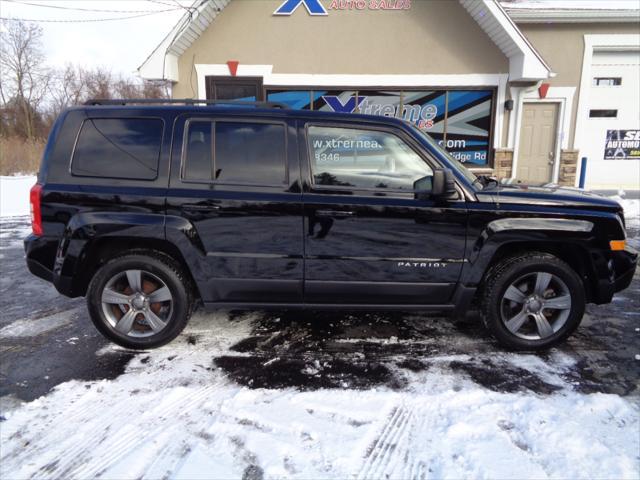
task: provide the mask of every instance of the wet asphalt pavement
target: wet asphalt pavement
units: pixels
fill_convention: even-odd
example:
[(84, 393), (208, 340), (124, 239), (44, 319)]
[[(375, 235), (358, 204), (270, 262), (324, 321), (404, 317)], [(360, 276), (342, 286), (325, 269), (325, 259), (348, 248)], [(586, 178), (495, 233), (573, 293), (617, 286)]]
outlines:
[[(212, 358), (212, 367), (218, 367), (233, 381), (251, 388), (367, 388), (383, 386), (395, 389), (409, 388), (410, 372), (428, 370), (437, 357), (467, 355), (468, 361), (452, 360), (447, 367), (492, 390), (505, 392), (530, 391), (540, 394), (552, 394), (558, 387), (545, 381), (544, 375), (536, 375), (502, 359), (502, 350), (487, 334), (476, 315), (471, 314), (464, 322), (410, 313), (304, 312), (264, 312), (253, 322), (251, 335), (232, 346), (228, 355)], [(30, 401), (48, 392), (57, 385), (72, 379), (85, 380), (111, 379), (121, 375), (132, 356), (146, 354), (117, 349), (103, 349), (108, 343), (94, 328), (89, 319), (83, 299), (69, 299), (58, 294), (50, 284), (31, 275), (26, 269), (21, 240), (29, 231), (26, 217), (0, 220), (0, 411), (19, 401)], [(575, 390), (587, 393), (598, 392), (637, 396), (639, 392), (640, 366), (640, 275), (636, 275), (630, 288), (616, 296), (612, 304), (599, 306), (589, 305), (581, 327), (567, 342), (558, 348), (537, 355), (545, 362), (552, 362), (557, 352), (570, 356), (576, 363), (564, 374)], [(198, 338), (185, 332), (186, 341), (198, 349)], [(244, 316), (243, 312), (229, 312), (230, 323)], [(30, 324), (39, 329), (37, 336), (30, 333)]]

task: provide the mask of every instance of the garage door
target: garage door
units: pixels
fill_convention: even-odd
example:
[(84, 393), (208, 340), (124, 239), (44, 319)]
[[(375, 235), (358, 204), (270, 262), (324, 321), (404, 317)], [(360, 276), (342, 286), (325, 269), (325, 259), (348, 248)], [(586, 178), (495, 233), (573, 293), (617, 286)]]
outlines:
[(587, 187), (593, 189), (640, 189), (640, 148), (634, 148), (640, 141), (640, 51), (595, 51), (593, 57), (591, 71), (591, 80), (587, 118), (585, 122), (584, 142), (580, 155), (588, 157)]

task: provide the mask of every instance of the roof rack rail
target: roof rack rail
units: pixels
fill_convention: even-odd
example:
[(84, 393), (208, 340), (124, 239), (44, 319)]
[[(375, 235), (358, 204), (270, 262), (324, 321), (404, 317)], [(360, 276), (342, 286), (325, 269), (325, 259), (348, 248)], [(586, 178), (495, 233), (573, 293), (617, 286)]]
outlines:
[(284, 109), (289, 109), (288, 105), (280, 102), (262, 101), (217, 100), (185, 99), (101, 99), (100, 98), (87, 100), (83, 105), (102, 105), (106, 106), (111, 105), (146, 104), (173, 104), (196, 105), (202, 104), (205, 105), (221, 105), (271, 108)]

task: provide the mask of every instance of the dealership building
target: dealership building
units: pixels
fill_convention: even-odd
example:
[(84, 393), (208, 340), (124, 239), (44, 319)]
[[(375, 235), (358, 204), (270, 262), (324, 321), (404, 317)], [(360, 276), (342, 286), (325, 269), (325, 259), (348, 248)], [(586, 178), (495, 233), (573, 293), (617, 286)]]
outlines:
[(586, 157), (586, 187), (596, 189), (640, 189), (640, 11), (636, 3), (620, 1), (467, 0), (197, 0), (138, 69), (144, 79), (172, 81), (174, 98), (266, 100), (282, 102), (294, 108), (393, 116), (411, 121), (437, 139), (451, 154), (475, 171), (522, 183), (557, 183), (576, 187), (580, 181), (582, 157)]

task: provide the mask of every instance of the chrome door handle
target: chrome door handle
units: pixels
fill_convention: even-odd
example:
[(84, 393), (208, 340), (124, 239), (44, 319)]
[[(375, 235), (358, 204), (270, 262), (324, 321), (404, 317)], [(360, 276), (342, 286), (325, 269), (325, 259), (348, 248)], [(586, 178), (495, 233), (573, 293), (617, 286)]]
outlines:
[(315, 212), (315, 216), (320, 217), (328, 217), (341, 218), (354, 216), (357, 214), (352, 211), (345, 211), (325, 210), (318, 210)]
[(185, 204), (180, 207), (184, 210), (193, 211), (215, 211), (220, 210), (221, 207), (216, 205), (191, 204)]

